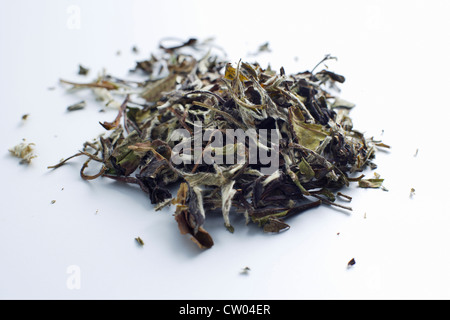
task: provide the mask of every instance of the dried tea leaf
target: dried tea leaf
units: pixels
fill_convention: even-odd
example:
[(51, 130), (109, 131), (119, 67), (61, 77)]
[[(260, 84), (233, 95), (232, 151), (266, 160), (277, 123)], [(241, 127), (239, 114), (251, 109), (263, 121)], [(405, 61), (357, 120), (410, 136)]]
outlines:
[(162, 97), (164, 91), (165, 92), (170, 91), (175, 88), (174, 87), (176, 83), (176, 74), (171, 74), (167, 76), (167, 77), (150, 84), (146, 86), (141, 94), (142, 97), (148, 101), (152, 102), (156, 102), (157, 101)]
[(301, 162), (299, 164), (299, 171), (301, 175), (302, 181), (307, 182), (314, 178), (315, 174), (314, 170), (312, 168), (308, 162), (303, 158)]
[(230, 223), (229, 214), (231, 207), (233, 198), (236, 193), (236, 191), (233, 187), (235, 183), (235, 181), (230, 181), (221, 187), (222, 199), (222, 213), (224, 218), (225, 226), (232, 234), (234, 232), (234, 228), (232, 227)]
[(325, 76), (331, 79), (332, 80), (340, 83), (344, 83), (345, 81), (345, 77), (341, 75), (335, 73), (327, 70), (322, 70), (316, 74), (316, 78), (318, 76)]
[(67, 109), (69, 111), (74, 111), (84, 109), (86, 105), (86, 103), (83, 99), (83, 101), (81, 101), (72, 105), (68, 106)]
[(140, 237), (136, 237), (135, 239), (137, 243), (141, 246), (144, 246), (144, 242)]
[(269, 42), (267, 42), (263, 43), (263, 44), (259, 46), (258, 51), (259, 52), (271, 52), (271, 49), (269, 47)]
[(332, 105), (331, 106), (332, 109), (336, 108), (340, 108), (351, 109), (355, 107), (355, 104), (353, 103), (340, 98), (336, 98)]
[[(237, 71), (236, 68), (232, 67), (231, 63), (228, 63), (226, 66), (225, 75), (225, 79), (230, 80), (235, 80)], [(239, 73), (239, 80), (242, 81), (246, 81), (249, 79), (242, 74), (243, 73)]]
[(363, 179), (359, 180), (358, 185), (359, 187), (364, 188), (378, 188), (382, 187), (382, 182), (383, 184), (384, 179), (378, 179), (374, 178), (376, 179)]
[(308, 149), (315, 151), (319, 146), (324, 139), (329, 135), (325, 128), (318, 124), (306, 123), (300, 109), (292, 107), (290, 107), (289, 112), (291, 123), (295, 134), (299, 144), (303, 146)]
[(34, 154), (34, 148), (35, 144), (33, 143), (26, 143), (24, 139), (24, 141), (9, 149), (8, 148), (9, 151), (12, 155), (21, 159), (21, 163), (29, 164), (33, 158), (37, 157), (38, 156)]
[(79, 69), (78, 74), (81, 75), (87, 75), (89, 73), (89, 69), (81, 65), (79, 65)]
[(356, 264), (356, 262), (354, 258), (353, 258), (347, 263), (347, 267), (349, 268)]
[(213, 246), (214, 242), (208, 232), (201, 226), (202, 222), (196, 211), (198, 211), (198, 203), (195, 195), (189, 187), (187, 183), (181, 183), (179, 190), (178, 190), (176, 199), (174, 199), (174, 204), (177, 204), (175, 215), (175, 219), (177, 222), (181, 234), (191, 234), (192, 236), (191, 240), (195, 242), (200, 248), (209, 248)]
[(243, 268), (240, 273), (244, 275), (248, 275), (250, 270), (251, 270), (250, 268), (246, 266), (246, 267)]
[(263, 227), (263, 231), (269, 233), (278, 233), (282, 231), (288, 230), (290, 227), (289, 225), (284, 222), (280, 219), (275, 218), (271, 218)]

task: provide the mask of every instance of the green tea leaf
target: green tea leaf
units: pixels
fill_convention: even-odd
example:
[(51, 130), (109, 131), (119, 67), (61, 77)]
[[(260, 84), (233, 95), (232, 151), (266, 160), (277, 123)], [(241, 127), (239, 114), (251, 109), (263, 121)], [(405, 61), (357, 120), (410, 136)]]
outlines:
[(299, 173), (300, 171), (302, 181), (308, 182), (309, 181), (313, 178), (314, 178), (315, 174), (314, 170), (313, 170), (308, 162), (303, 158), (299, 165)]
[(379, 188), (381, 187), (384, 180), (385, 179), (360, 179), (358, 182), (358, 186), (364, 188)]
[(322, 141), (330, 134), (323, 128), (322, 125), (314, 124), (310, 123), (306, 123), (300, 109), (292, 107), (289, 108), (289, 113), (292, 127), (297, 139), (299, 144), (313, 151), (317, 149)]

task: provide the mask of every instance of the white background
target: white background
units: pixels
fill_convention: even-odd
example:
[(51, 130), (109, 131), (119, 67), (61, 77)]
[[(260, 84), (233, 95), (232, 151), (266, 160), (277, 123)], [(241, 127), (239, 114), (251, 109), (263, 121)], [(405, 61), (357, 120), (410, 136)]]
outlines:
[[(448, 1), (127, 1), (21, 1), (2, 2), (0, 12), (0, 93), (1, 118), (0, 159), (0, 299), (450, 299), (450, 221), (448, 205), (449, 157), (448, 147), (450, 26)], [(78, 175), (83, 159), (77, 159), (55, 171), (46, 168), (80, 149), (84, 141), (90, 140), (103, 131), (97, 121), (112, 121), (117, 111), (98, 112), (103, 108), (87, 91), (70, 94), (57, 83), (60, 78), (77, 81), (91, 79), (104, 68), (112, 74), (126, 78), (135, 61), (145, 59), (157, 48), (159, 39), (167, 36), (202, 39), (212, 36), (228, 52), (230, 61), (245, 59), (267, 40), (272, 51), (256, 58), (264, 64), (270, 61), (272, 68), (284, 67), (288, 74), (310, 69), (327, 53), (338, 57), (338, 61), (328, 63), (330, 70), (343, 74), (348, 79), (342, 86), (342, 97), (358, 104), (351, 114), (356, 128), (391, 145), (392, 150), (376, 154), (377, 170), (389, 191), (352, 188), (346, 192), (353, 196), (351, 213), (326, 207), (311, 210), (286, 221), (292, 226), (289, 231), (276, 235), (265, 234), (254, 225), (247, 225), (238, 217), (233, 217), (234, 235), (225, 230), (221, 217), (209, 217), (205, 226), (216, 242), (210, 250), (202, 250), (180, 233), (172, 216), (173, 208), (155, 213), (148, 198), (140, 189), (103, 179), (86, 182)], [(24, 139), (36, 144), (37, 158), (28, 166), (22, 165), (7, 150)], [(68, 113), (66, 107), (83, 99), (89, 103), (84, 110)], [(89, 78), (82, 78), (76, 74), (80, 63), (92, 69)], [(78, 272), (80, 288), (69, 286), (74, 266)], [(144, 247), (139, 247), (133, 239), (138, 236), (145, 241)], [(346, 263), (353, 257), (357, 263), (349, 270)], [(135, 44), (140, 50), (137, 55), (130, 50)], [(247, 275), (240, 273), (244, 267), (251, 268)], [(28, 120), (21, 121), (22, 114), (29, 114)], [(416, 194), (410, 198), (410, 188), (415, 188)]]

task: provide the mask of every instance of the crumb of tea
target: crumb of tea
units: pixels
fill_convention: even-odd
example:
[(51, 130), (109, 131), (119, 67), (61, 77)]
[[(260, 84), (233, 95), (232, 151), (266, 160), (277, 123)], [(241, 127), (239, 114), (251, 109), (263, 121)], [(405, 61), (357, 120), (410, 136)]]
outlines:
[(81, 65), (79, 65), (79, 67), (78, 74), (81, 75), (87, 75), (89, 73), (89, 69)]
[(140, 237), (136, 237), (138, 238), (135, 238), (136, 242), (141, 246), (145, 245), (144, 244), (144, 242)]
[(34, 148), (35, 144), (33, 143), (26, 143), (24, 138), (23, 142), (9, 149), (10, 153), (14, 156), (22, 159), (21, 163), (24, 163), (29, 164), (33, 158), (37, 157), (34, 153)]
[(347, 263), (347, 267), (349, 268), (356, 264), (356, 262), (354, 258), (353, 258)]
[(241, 270), (241, 274), (248, 274), (251, 269), (247, 266), (245, 267)]

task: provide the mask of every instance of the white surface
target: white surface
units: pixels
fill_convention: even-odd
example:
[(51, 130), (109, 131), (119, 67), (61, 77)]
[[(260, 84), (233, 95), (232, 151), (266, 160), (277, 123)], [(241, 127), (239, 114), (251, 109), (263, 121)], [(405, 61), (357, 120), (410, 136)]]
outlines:
[[(55, 1), (5, 1), (0, 11), (0, 100), (2, 115), (0, 147), (1, 183), (0, 226), (0, 298), (5, 299), (385, 299), (450, 299), (449, 263), (450, 223), (448, 204), (448, 140), (449, 36), (449, 1), (276, 1), (276, 5), (268, 1)], [(142, 190), (102, 179), (86, 182), (79, 177), (81, 158), (55, 171), (48, 171), (47, 167), (76, 152), (83, 143), (103, 132), (97, 121), (113, 120), (117, 111), (98, 112), (101, 108), (88, 92), (70, 95), (58, 85), (58, 78), (78, 80), (77, 67), (80, 63), (91, 68), (90, 79), (104, 67), (114, 75), (127, 77), (127, 71), (157, 48), (157, 40), (166, 36), (206, 38), (212, 35), (236, 62), (268, 40), (273, 53), (261, 55), (260, 60), (277, 68), (283, 65), (288, 73), (309, 69), (328, 52), (340, 60), (329, 64), (330, 69), (346, 76), (347, 80), (342, 87), (342, 97), (358, 104), (352, 115), (355, 126), (393, 146), (389, 153), (378, 153), (376, 163), (389, 191), (354, 189), (348, 191), (353, 197), (351, 214), (325, 207), (309, 211), (289, 220), (291, 230), (278, 235), (265, 235), (255, 226), (245, 226), (242, 220), (234, 218), (235, 234), (229, 234), (220, 217), (207, 219), (206, 228), (214, 238), (215, 246), (202, 252), (187, 238), (180, 235), (171, 210), (156, 213)], [(23, 138), (35, 143), (38, 156), (30, 166), (19, 165), (18, 159), (11, 157), (7, 150)], [(66, 106), (86, 98), (89, 104), (85, 110), (67, 113)], [(67, 284), (73, 275), (73, 265), (79, 272), (80, 288), (71, 289)], [(141, 249), (133, 239), (138, 236), (146, 242)], [(354, 257), (357, 264), (347, 270), (347, 262)], [(130, 51), (135, 44), (141, 50), (137, 56)], [(248, 275), (239, 274), (246, 265), (251, 269)], [(416, 195), (410, 199), (410, 187), (416, 188)], [(30, 118), (22, 124), (21, 117), (27, 112)], [(73, 14), (79, 9), (79, 19)]]

